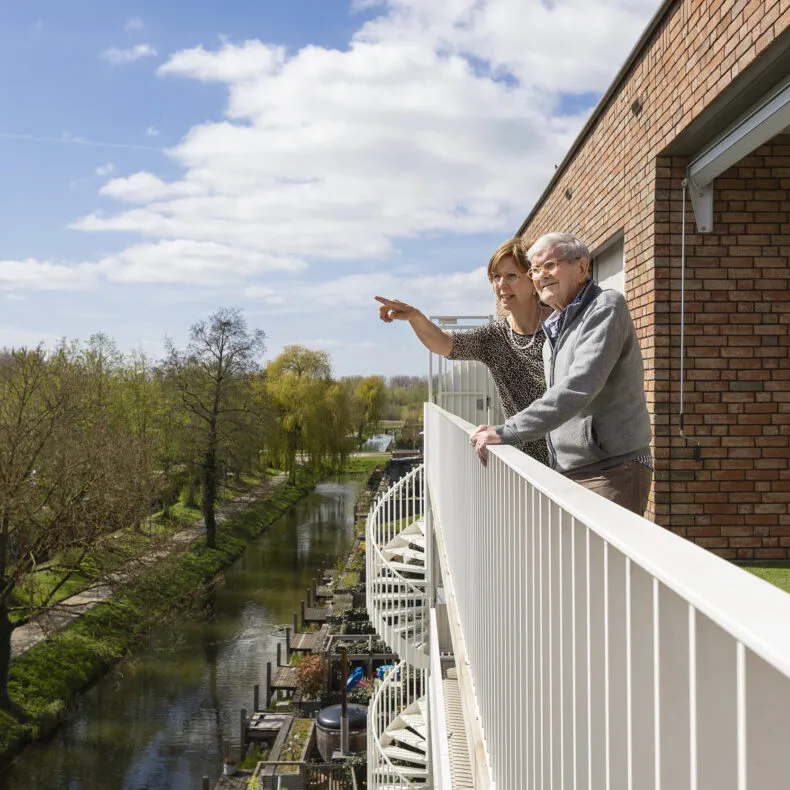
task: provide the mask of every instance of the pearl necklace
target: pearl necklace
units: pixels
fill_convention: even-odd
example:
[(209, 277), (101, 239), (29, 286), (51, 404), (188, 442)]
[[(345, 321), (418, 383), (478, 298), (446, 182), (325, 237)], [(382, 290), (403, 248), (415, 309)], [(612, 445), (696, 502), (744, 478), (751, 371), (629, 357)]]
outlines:
[(511, 321), (507, 319), (508, 331), (508, 338), (512, 347), (516, 350), (523, 351), (531, 348), (535, 341), (540, 324), (540, 313), (538, 313), (538, 318), (534, 330), (528, 343), (521, 345), (517, 342), (515, 334), (512, 327)]

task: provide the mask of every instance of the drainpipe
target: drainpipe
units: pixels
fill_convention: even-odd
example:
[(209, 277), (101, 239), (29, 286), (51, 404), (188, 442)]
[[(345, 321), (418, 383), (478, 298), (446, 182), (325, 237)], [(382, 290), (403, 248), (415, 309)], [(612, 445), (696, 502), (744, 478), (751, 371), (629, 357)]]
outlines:
[(688, 179), (682, 179), (682, 227), (681, 250), (681, 329), (680, 352), (680, 398), (679, 421), (679, 435), (687, 442), (693, 442), (695, 446), (694, 451), (694, 457), (697, 462), (701, 462), (701, 446), (694, 438), (686, 435), (684, 431), (684, 410), (685, 402), (684, 398), (685, 370), (685, 283), (686, 257), (686, 190), (688, 186)]

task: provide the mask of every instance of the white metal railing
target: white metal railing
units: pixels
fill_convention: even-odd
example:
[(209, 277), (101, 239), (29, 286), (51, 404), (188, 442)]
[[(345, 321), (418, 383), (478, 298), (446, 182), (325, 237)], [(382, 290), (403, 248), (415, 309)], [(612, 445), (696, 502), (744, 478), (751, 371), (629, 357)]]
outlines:
[[(387, 755), (382, 740), (388, 740), (388, 733), (394, 725), (399, 724), (399, 717), (411, 708), (419, 709), (418, 703), (424, 696), (426, 689), (426, 671), (412, 667), (405, 661), (401, 661), (396, 667), (389, 671), (374, 695), (369, 706), (367, 750), (368, 754), (368, 790), (377, 790), (381, 788), (405, 788), (412, 787), (427, 788), (425, 781), (419, 782), (409, 778), (405, 770)], [(426, 739), (426, 751), (430, 740)]]
[(367, 550), (367, 578), (366, 585), (367, 607), (370, 619), (380, 637), (403, 659), (413, 666), (427, 667), (428, 618), (429, 614), (426, 584), (425, 536), (417, 528), (424, 514), (424, 466), (420, 465), (398, 481), (375, 501), (368, 516), (366, 528)]
[[(482, 362), (469, 360), (452, 360), (429, 351), (429, 401), (471, 422), (494, 424), (504, 421), (500, 399), (489, 370)], [(456, 332), (464, 332), (494, 322), (494, 315), (482, 316), (430, 316), (440, 328)]]
[(445, 589), (465, 717), (477, 760), (475, 787), (573, 790), (768, 790), (790, 786), (786, 757), (790, 734), (790, 596), (716, 556), (586, 490), (510, 447), (491, 448), (487, 467), (482, 466), (468, 443), (473, 426), (429, 403), (425, 412), (427, 484), (438, 557)]

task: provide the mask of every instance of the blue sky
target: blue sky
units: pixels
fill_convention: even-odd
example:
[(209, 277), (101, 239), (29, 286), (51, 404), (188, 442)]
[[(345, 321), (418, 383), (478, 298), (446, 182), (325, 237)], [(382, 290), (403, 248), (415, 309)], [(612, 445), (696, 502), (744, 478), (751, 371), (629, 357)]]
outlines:
[[(378, 291), (414, 302), (427, 313), (490, 313), (491, 300), (482, 270), (492, 249), (518, 226), (656, 7), (656, 0), (560, 1), (549, 6), (540, 0), (448, 0), (443, 5), (420, 0), (370, 2), (341, 0), (137, 2), (30, 0), (0, 5), (0, 167), (5, 187), (0, 196), (0, 345), (19, 345), (106, 332), (125, 350), (140, 347), (158, 358), (166, 334), (183, 344), (190, 325), (221, 306), (239, 306), (269, 337), (268, 359), (294, 341), (330, 351), (337, 374), (424, 373), (425, 354), (404, 325), (380, 325), (371, 296)], [(585, 56), (558, 57), (557, 32), (586, 41)]]

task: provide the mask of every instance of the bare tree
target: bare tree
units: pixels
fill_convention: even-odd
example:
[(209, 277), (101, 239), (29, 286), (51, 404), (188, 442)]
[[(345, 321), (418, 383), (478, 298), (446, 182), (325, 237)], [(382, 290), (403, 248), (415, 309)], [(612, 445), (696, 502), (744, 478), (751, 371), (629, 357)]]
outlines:
[(241, 310), (221, 308), (206, 320), (191, 326), (189, 343), (184, 351), (177, 349), (171, 341), (167, 341), (168, 354), (165, 364), (179, 391), (183, 405), (193, 418), (197, 430), (202, 482), (202, 507), (206, 529), (206, 545), (211, 548), (216, 547), (216, 505), (222, 456), (228, 445), (227, 439), (251, 413), (245, 397), (252, 375), (259, 371), (259, 360), (264, 350), (265, 334), (260, 330), (249, 331)]

